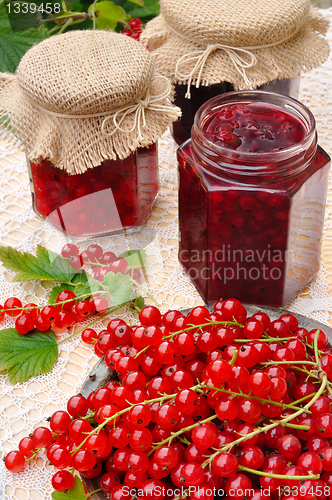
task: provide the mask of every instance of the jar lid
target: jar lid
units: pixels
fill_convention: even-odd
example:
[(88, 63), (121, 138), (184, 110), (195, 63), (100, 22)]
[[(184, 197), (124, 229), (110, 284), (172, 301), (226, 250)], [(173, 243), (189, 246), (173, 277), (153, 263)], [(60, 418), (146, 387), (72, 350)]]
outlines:
[(224, 81), (232, 83), (237, 90), (254, 88), (275, 79), (296, 78), (303, 69), (312, 69), (325, 61), (329, 54), (329, 45), (321, 35), (326, 34), (328, 23), (318, 11), (312, 8), (309, 0), (239, 0), (231, 2), (226, 0), (160, 0), (161, 14), (147, 24), (141, 39), (154, 52), (156, 68), (175, 82), (202, 85), (209, 85)]
[(227, 0), (180, 0), (160, 0), (162, 15), (169, 26), (184, 36), (197, 43), (210, 44), (219, 43), (238, 47), (257, 46), (280, 41), (294, 34), (302, 25), (310, 10), (310, 3), (306, 0), (256, 0), (252, 1), (244, 0), (231, 1)]
[(0, 125), (8, 133), (12, 130), (31, 160), (48, 159), (57, 167), (65, 170), (69, 173), (81, 173), (107, 159), (125, 158), (139, 147), (146, 147), (154, 143), (179, 116), (180, 110), (170, 103), (171, 83), (164, 77), (156, 73), (152, 56), (141, 43), (126, 36), (105, 30), (75, 30), (64, 34), (53, 36), (33, 47), (24, 55), (17, 69), (15, 77), (2, 74), (0, 78), (4, 81), (0, 87), (0, 116), (8, 118)]
[(32, 47), (22, 58), (16, 72), (18, 83), (24, 94), (30, 97), (32, 101), (46, 109), (66, 114), (78, 114), (97, 113), (111, 110), (138, 100), (149, 87), (154, 70), (153, 62), (150, 54), (141, 44), (135, 43), (128, 36), (120, 36), (110, 31), (82, 31), (78, 30), (66, 33), (60, 36), (53, 36)]

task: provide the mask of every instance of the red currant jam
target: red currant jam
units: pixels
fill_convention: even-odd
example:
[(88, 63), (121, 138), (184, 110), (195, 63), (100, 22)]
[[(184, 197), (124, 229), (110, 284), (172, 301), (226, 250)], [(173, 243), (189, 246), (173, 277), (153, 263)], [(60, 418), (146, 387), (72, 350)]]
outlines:
[[(189, 139), (192, 126), (194, 122), (194, 117), (199, 108), (207, 101), (216, 96), (233, 91), (234, 89), (233, 84), (226, 82), (223, 82), (208, 86), (199, 86), (197, 89), (195, 85), (190, 86), (191, 99), (187, 99), (185, 96), (187, 92), (187, 85), (179, 84), (175, 84), (175, 97), (174, 104), (180, 107), (182, 111), (182, 115), (180, 119), (173, 123), (173, 135), (174, 139), (179, 145)], [(298, 97), (300, 77), (294, 80), (288, 79), (277, 80), (261, 86), (260, 89), (279, 93), (296, 98)]]
[(47, 160), (42, 160), (38, 163), (30, 162), (30, 175), (34, 210), (41, 216), (46, 218), (69, 235), (75, 237), (89, 237), (104, 236), (109, 234), (138, 229), (143, 223), (158, 192), (158, 172), (156, 144), (146, 148), (140, 148), (123, 160), (105, 160), (100, 165), (81, 174), (70, 175), (63, 170), (57, 168)]
[(245, 91), (225, 94), (209, 101), (197, 113), (190, 140), (183, 144), (178, 151), (180, 185), (179, 194), (180, 242), (179, 259), (206, 302), (233, 297), (247, 303), (284, 307), (312, 279), (319, 267), (321, 242), (330, 158), (317, 144), (315, 121), (310, 111), (297, 101), (281, 95), (259, 91)]

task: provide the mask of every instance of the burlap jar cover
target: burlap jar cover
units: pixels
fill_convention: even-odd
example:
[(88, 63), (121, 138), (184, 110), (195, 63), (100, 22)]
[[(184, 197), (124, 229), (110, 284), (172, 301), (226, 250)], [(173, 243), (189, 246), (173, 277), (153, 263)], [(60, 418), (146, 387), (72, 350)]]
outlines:
[(238, 90), (254, 88), (276, 79), (295, 78), (304, 70), (310, 70), (324, 62), (329, 56), (329, 45), (322, 35), (326, 34), (328, 23), (317, 10), (312, 8), (309, 0), (160, 0), (161, 14), (148, 23), (141, 38), (153, 53), (157, 70), (169, 78), (175, 83), (187, 84), (190, 95), (190, 84), (207, 86), (225, 81), (230, 83)]
[(0, 114), (3, 136), (11, 139), (24, 150), (32, 161), (42, 158), (48, 159), (57, 167), (71, 173), (82, 173), (88, 169), (99, 165), (105, 159), (123, 159), (139, 147), (145, 147), (154, 143), (180, 114), (180, 110), (170, 103), (171, 84), (165, 77), (156, 74), (152, 57), (142, 44), (121, 34), (97, 30), (93, 31), (73, 31), (52, 37), (31, 48), (22, 58), (15, 75), (0, 73)]

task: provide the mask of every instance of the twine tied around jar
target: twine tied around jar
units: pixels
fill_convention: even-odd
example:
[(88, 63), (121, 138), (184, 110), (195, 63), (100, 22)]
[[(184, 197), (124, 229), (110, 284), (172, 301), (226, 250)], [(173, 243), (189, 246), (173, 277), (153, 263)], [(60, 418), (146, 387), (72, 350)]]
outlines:
[[(138, 133), (138, 138), (142, 140), (142, 135), (141, 128), (146, 127), (145, 109), (149, 109), (157, 112), (170, 111), (170, 106), (157, 103), (170, 96), (171, 90), (171, 83), (167, 78), (161, 75), (157, 75), (151, 79), (152, 82), (158, 79), (163, 79), (166, 83), (166, 89), (158, 95), (152, 95), (149, 88), (144, 98), (140, 99), (136, 104), (131, 104), (118, 108), (116, 112), (111, 116), (106, 117), (102, 122), (101, 131), (105, 136), (111, 136), (118, 131), (125, 133), (132, 133), (137, 127)], [(131, 114), (134, 113), (134, 122), (131, 129), (123, 129), (121, 126), (127, 115)], [(114, 125), (114, 131), (107, 133), (105, 130), (105, 126), (109, 120), (112, 120)]]
[[(151, 83), (158, 79), (164, 80), (166, 84), (166, 89), (158, 95), (151, 94), (151, 85), (145, 94), (145, 97), (143, 97), (136, 102), (111, 110), (113, 111), (80, 115), (76, 115), (54, 112), (46, 109), (38, 105), (34, 102), (33, 105), (39, 108), (40, 110), (49, 115), (61, 118), (70, 119), (82, 119), (100, 117), (107, 115), (104, 119), (101, 126), (101, 133), (104, 135), (109, 137), (114, 135), (118, 131), (125, 133), (132, 133), (136, 128), (138, 132), (138, 139), (141, 140), (143, 138), (142, 133), (142, 128), (146, 127), (145, 109), (158, 112), (174, 112), (174, 106), (168, 105), (158, 104), (158, 102), (162, 102), (165, 98), (169, 97), (172, 89), (170, 81), (162, 75), (156, 75), (151, 79)], [(125, 129), (120, 127), (127, 116), (134, 113), (134, 121), (132, 127), (129, 129)], [(113, 121), (114, 129), (110, 132), (105, 131), (105, 127), (109, 120)]]
[[(183, 55), (178, 61), (175, 68), (175, 76), (178, 78), (187, 80), (187, 92), (185, 96), (187, 98), (191, 97), (190, 89), (191, 83), (198, 70), (196, 85), (196, 88), (199, 88), (204, 67), (207, 59), (215, 50), (224, 50), (232, 62), (235, 68), (243, 78), (246, 84), (251, 88), (252, 84), (246, 74), (245, 70), (255, 65), (257, 61), (256, 56), (248, 50), (237, 47), (233, 47), (220, 44), (213, 45), (208, 45), (206, 49), (193, 52)], [(181, 73), (179, 67), (192, 61), (196, 61), (194, 67), (188, 74)], [(241, 53), (249, 55), (249, 61), (246, 61), (241, 55)]]

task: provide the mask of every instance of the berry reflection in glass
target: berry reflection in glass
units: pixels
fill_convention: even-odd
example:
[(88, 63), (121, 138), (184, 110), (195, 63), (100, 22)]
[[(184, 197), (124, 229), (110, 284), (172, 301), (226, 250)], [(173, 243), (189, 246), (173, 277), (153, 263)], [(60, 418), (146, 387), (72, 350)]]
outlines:
[(208, 302), (233, 296), (244, 302), (275, 306), (284, 306), (311, 280), (319, 268), (322, 231), (330, 158), (318, 145), (313, 114), (299, 102), (281, 95), (258, 91), (231, 93), (212, 99), (200, 108), (196, 116), (191, 139), (179, 148), (178, 155), (180, 182), (179, 198), (180, 240), (179, 258), (203, 298)]
[(100, 165), (81, 174), (71, 175), (53, 165), (47, 160), (41, 159), (39, 163), (28, 162), (34, 209), (37, 214), (49, 220), (57, 227), (73, 237), (95, 237), (140, 229), (158, 193), (158, 180), (157, 149), (155, 144), (147, 148), (140, 148), (123, 160), (105, 160)]

